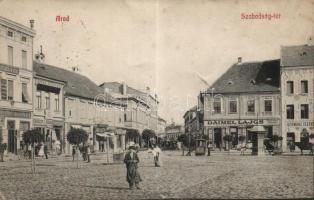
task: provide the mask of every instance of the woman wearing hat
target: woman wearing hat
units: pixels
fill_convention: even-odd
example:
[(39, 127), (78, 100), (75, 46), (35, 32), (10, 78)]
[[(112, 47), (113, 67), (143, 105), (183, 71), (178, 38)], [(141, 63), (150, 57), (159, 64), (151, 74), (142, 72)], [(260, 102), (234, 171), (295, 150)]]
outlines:
[(134, 189), (134, 184), (137, 189), (140, 189), (139, 184), (140, 180), (141, 182), (142, 180), (138, 171), (138, 166), (139, 160), (138, 156), (136, 152), (135, 144), (131, 143), (129, 145), (129, 152), (125, 155), (124, 162), (126, 164), (127, 172), (127, 181), (129, 184), (130, 189)]

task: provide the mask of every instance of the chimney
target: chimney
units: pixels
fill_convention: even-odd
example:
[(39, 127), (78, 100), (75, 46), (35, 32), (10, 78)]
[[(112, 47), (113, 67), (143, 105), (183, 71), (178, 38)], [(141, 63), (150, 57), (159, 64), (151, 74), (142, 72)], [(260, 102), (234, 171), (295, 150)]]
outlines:
[(33, 29), (34, 28), (34, 24), (35, 20), (31, 19), (30, 22), (30, 28)]
[(127, 86), (125, 82), (122, 82), (122, 95), (126, 95), (127, 93)]
[(238, 57), (238, 63), (242, 63), (242, 57)]

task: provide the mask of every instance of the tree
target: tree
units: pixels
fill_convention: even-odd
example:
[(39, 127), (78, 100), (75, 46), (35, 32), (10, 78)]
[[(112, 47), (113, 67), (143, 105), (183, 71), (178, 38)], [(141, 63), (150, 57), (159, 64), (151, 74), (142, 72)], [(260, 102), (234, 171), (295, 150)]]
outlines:
[(7, 145), (6, 143), (1, 143), (3, 142), (3, 138), (1, 133), (0, 135), (0, 162), (1, 162), (5, 161), (3, 160), (5, 149), (6, 151)]
[(68, 131), (67, 135), (67, 139), (70, 144), (75, 146), (77, 155), (77, 169), (78, 167), (78, 155), (79, 145), (81, 144), (85, 144), (88, 139), (88, 135), (85, 130), (84, 130), (80, 128), (72, 128)]
[(24, 144), (28, 145), (26, 146), (31, 146), (31, 162), (32, 172), (35, 173), (35, 166), (36, 168), (35, 159), (35, 153), (34, 148), (35, 150), (35, 144), (39, 144), (44, 141), (44, 134), (42, 134), (39, 130), (35, 129), (31, 129), (23, 133), (22, 137), (23, 139)]
[(155, 138), (156, 136), (154, 131), (149, 129), (145, 129), (142, 134), (142, 137), (145, 142), (148, 146), (149, 148), (149, 142), (151, 138)]

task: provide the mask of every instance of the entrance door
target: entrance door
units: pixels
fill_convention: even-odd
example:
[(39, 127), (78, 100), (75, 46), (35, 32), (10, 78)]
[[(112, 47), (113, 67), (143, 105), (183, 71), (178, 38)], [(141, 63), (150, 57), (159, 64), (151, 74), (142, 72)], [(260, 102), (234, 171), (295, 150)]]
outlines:
[(290, 151), (294, 151), (295, 149), (295, 144), (294, 146), (295, 142), (295, 133), (293, 132), (288, 132), (287, 135), (287, 144), (290, 150)]
[(15, 121), (9, 121), (7, 122), (8, 134), (8, 152), (13, 153), (15, 153), (16, 148), (16, 144), (15, 129)]
[(237, 127), (231, 127), (230, 130), (230, 132), (232, 136), (232, 147), (235, 148), (238, 144), (238, 131)]
[(214, 128), (214, 141), (216, 148), (220, 148), (219, 149), (221, 148), (222, 138), (222, 132), (221, 128)]

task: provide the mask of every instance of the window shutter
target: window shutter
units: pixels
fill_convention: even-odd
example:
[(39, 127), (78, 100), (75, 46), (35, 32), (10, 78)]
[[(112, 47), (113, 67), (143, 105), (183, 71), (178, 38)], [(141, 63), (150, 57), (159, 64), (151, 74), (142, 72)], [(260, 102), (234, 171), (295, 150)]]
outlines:
[(1, 79), (1, 99), (3, 100), (7, 100), (7, 80), (3, 79)]

